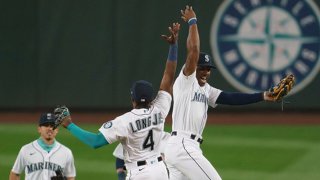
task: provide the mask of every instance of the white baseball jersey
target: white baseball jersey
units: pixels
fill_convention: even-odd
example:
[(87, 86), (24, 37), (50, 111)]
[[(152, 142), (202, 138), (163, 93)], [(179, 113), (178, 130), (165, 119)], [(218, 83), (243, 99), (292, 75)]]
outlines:
[(150, 109), (134, 109), (120, 116), (113, 120), (103, 124), (99, 130), (110, 144), (116, 141), (120, 141), (123, 146), (124, 150), (124, 157), (125, 163), (129, 163), (160, 156), (160, 152), (159, 147), (161, 139), (164, 126), (165, 119), (170, 109), (172, 99), (170, 94), (164, 91), (159, 91), (157, 96), (153, 102)]
[(56, 176), (55, 171), (59, 169), (62, 171), (64, 176), (69, 177), (76, 177), (76, 172), (75, 168), (73, 155), (70, 149), (56, 141), (56, 145), (49, 153), (41, 148), (36, 139), (35, 141), (25, 145), (21, 148), (14, 165), (11, 171), (17, 174), (21, 174), (24, 170), (26, 180), (50, 180), (52, 176)]
[(176, 132), (169, 138), (168, 143), (166, 146), (165, 151), (166, 162), (170, 175), (170, 179), (176, 180), (195, 179), (221, 180), (221, 178), (215, 169), (207, 159), (203, 156), (198, 139), (202, 137), (202, 133), (206, 123), (208, 106), (216, 107), (216, 101), (221, 92), (221, 90), (215, 88), (206, 83), (203, 87), (200, 86), (196, 78), (196, 72), (187, 77), (183, 73), (183, 67), (173, 87), (173, 96), (174, 102), (172, 119), (173, 121), (172, 131)]
[[(165, 132), (163, 132), (159, 147), (160, 153), (164, 153), (165, 145), (166, 145), (168, 140), (171, 135), (169, 133)], [(123, 153), (124, 153), (122, 144), (120, 143), (119, 143), (113, 152), (113, 156), (115, 156), (115, 157), (120, 159), (124, 159)]]
[(198, 83), (195, 72), (189, 76), (184, 76), (183, 71), (184, 67), (183, 67), (173, 86), (173, 94), (174, 102), (172, 118), (173, 124), (172, 131), (182, 130), (183, 131), (191, 132), (194, 134), (202, 135), (203, 130), (205, 126), (207, 119), (207, 115), (208, 105), (215, 107), (217, 106), (216, 101), (218, 97), (222, 91), (211, 86), (207, 82), (202, 88)]

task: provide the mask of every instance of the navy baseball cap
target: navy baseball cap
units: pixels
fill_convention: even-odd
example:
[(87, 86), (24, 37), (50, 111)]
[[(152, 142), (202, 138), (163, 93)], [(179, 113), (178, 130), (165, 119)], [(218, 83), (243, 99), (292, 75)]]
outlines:
[(43, 113), (45, 114), (41, 114), (39, 122), (39, 126), (46, 124), (55, 124), (55, 119), (54, 114), (50, 113)]
[(211, 56), (205, 53), (201, 52), (200, 53), (199, 55), (198, 66), (204, 66), (212, 68), (216, 68), (213, 64), (213, 60)]
[(153, 99), (153, 88), (152, 84), (147, 81), (143, 80), (139, 80), (139, 81), (134, 82), (131, 88), (131, 97), (132, 97), (134, 101), (139, 102), (151, 102)]

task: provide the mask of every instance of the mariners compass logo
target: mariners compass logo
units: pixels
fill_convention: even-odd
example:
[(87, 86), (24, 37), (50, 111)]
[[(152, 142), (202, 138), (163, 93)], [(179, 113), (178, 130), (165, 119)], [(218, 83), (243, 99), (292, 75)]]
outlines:
[(311, 0), (225, 0), (219, 9), (212, 24), (210, 41), (216, 64), (223, 75), (233, 86), (242, 91), (255, 91), (266, 90), (272, 85), (276, 84), (283, 76), (290, 73), (294, 74), (296, 79), (296, 85), (292, 92), (295, 93), (307, 86), (315, 77), (319, 71), (320, 67), (320, 61), (319, 57), (320, 49), (320, 12), (315, 3)]

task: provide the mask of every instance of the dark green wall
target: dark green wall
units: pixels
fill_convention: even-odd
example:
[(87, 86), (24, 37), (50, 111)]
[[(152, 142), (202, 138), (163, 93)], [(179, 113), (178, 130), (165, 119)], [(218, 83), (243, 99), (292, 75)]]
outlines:
[[(129, 89), (133, 81), (140, 79), (145, 79), (151, 82), (158, 89), (167, 55), (168, 45), (160, 38), (160, 34), (167, 34), (167, 27), (173, 22), (179, 21), (182, 25), (179, 44), (179, 71), (185, 59), (185, 41), (187, 34), (187, 25), (180, 20), (180, 10), (187, 4), (193, 5), (199, 19), (198, 23), (201, 39), (201, 50), (211, 52), (209, 41), (210, 28), (214, 14), (221, 1), (211, 0), (185, 1), (159, 0), (75, 0), (59, 1), (40, 0), (0, 1), (0, 108), (34, 108), (49, 107), (58, 104), (65, 104), (79, 108), (125, 108), (130, 107)], [(320, 79), (318, 76), (307, 88), (290, 97), (291, 102), (287, 107), (298, 108), (320, 108), (320, 102), (316, 97), (320, 89)], [(210, 82), (218, 88), (230, 91), (235, 90), (218, 71), (213, 73)], [(279, 107), (280, 104), (260, 103), (246, 107)]]

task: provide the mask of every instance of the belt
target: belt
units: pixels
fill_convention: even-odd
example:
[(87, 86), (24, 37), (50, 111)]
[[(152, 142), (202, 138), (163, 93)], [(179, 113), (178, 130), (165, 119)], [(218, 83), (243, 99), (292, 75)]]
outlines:
[[(196, 141), (201, 144), (203, 143), (203, 139), (199, 138), (196, 138), (197, 135), (193, 134), (192, 134), (188, 137), (191, 139)], [(182, 135), (177, 133), (179, 132), (175, 131), (174, 131), (170, 134), (173, 136), (179, 136)]]
[[(142, 166), (147, 164), (147, 161), (145, 160), (141, 161), (137, 161), (137, 166)], [(160, 156), (157, 158), (158, 162), (162, 161), (162, 157)]]

